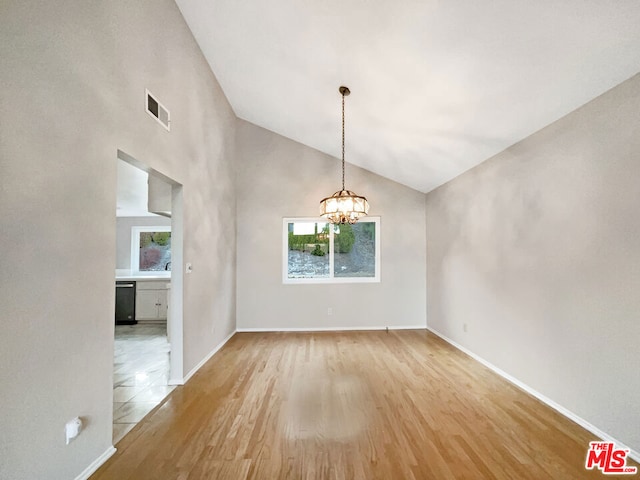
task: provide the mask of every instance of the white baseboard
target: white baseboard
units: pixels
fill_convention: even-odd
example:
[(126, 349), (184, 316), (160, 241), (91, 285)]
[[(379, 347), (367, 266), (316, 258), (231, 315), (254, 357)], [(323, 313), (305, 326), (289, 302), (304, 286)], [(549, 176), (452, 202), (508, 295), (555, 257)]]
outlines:
[(170, 378), (169, 380), (168, 378), (167, 384), (170, 386), (177, 386), (184, 385), (185, 381), (185, 379), (183, 378)]
[(98, 468), (104, 464), (116, 451), (115, 447), (111, 446), (101, 455), (95, 460), (82, 472), (74, 479), (77, 480), (88, 480), (91, 475), (96, 472)]
[(281, 328), (277, 327), (261, 328), (238, 328), (237, 333), (250, 332), (316, 332), (349, 331), (369, 331), (392, 330), (426, 330), (426, 325), (414, 325), (412, 326), (378, 326), (356, 327), (319, 327), (297, 328), (287, 328), (289, 327)]
[(219, 344), (202, 360), (184, 377), (182, 384), (186, 383), (201, 367), (231, 339), (236, 332), (236, 330), (234, 330)]
[[(629, 449), (629, 457), (640, 463), (640, 453), (630, 448), (576, 414), (555, 402), (497, 367), (439, 332), (428, 326), (427, 329), (457, 349), (463, 352), (499, 375), (522, 390), (528, 393), (596, 436), (605, 441), (615, 443), (618, 448)], [(588, 448), (585, 444), (585, 457)]]

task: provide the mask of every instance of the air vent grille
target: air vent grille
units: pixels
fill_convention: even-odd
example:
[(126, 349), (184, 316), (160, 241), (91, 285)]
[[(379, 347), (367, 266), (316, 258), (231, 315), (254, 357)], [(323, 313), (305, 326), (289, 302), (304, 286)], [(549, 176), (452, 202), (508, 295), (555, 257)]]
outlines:
[(169, 131), (170, 129), (170, 112), (146, 89), (146, 96), (145, 105), (147, 113), (154, 118), (165, 128)]

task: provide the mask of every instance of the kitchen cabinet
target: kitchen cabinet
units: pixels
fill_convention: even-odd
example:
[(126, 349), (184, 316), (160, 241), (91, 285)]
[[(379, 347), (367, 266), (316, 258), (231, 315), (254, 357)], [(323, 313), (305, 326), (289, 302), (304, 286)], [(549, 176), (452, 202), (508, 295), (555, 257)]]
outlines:
[(138, 281), (136, 289), (136, 320), (141, 321), (165, 321), (167, 318), (167, 281)]

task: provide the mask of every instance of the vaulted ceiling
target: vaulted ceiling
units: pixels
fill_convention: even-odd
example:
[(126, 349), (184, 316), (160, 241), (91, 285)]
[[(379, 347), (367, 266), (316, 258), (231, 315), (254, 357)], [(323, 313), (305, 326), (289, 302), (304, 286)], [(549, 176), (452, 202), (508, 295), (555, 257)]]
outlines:
[(179, 7), (238, 117), (334, 156), (340, 158), (340, 85), (347, 85), (352, 92), (346, 101), (346, 161), (426, 193), (496, 154), (584, 104), (640, 71), (640, 3), (636, 0), (563, 0), (559, 1), (505, 0), (402, 0), (176, 0)]

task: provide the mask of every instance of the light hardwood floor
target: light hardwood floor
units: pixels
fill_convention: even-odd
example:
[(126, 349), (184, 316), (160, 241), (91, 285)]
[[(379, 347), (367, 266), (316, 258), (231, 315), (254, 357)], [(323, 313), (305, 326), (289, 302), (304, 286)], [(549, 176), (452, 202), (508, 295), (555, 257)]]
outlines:
[(91, 479), (119, 479), (236, 480), (245, 479), (563, 479), (606, 478), (600, 472), (584, 470), (588, 442), (597, 438), (430, 333), (421, 331), (302, 333), (237, 333), (185, 386), (177, 388), (117, 445), (118, 451)]

